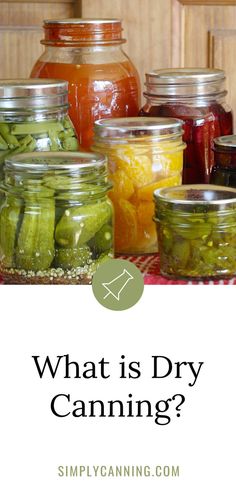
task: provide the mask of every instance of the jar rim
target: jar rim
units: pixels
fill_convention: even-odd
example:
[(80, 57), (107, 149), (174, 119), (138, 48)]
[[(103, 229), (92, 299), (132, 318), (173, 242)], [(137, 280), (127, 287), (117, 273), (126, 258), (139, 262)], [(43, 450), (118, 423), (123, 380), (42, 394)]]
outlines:
[(221, 148), (228, 148), (228, 147), (232, 148), (236, 148), (236, 135), (228, 135), (224, 136), (218, 137), (214, 139), (214, 147), (216, 148), (220, 147)]
[(227, 93), (224, 88), (225, 79), (226, 79), (224, 71), (220, 69), (200, 68), (171, 68), (169, 69), (154, 70), (146, 73), (146, 80), (145, 84), (146, 88), (144, 95), (147, 99), (150, 96), (158, 96), (164, 98), (180, 98), (187, 99), (193, 97), (209, 97), (222, 95)]
[(172, 204), (183, 205), (192, 209), (193, 206), (199, 205), (206, 206), (211, 206), (215, 209), (224, 209), (221, 207), (227, 206), (232, 204), (236, 204), (236, 189), (223, 186), (211, 185), (204, 185), (185, 185), (168, 188), (164, 188), (154, 191), (154, 199), (157, 203), (162, 202), (167, 205), (174, 205)]
[(43, 25), (45, 33), (45, 38), (40, 42), (45, 45), (60, 46), (64, 47), (67, 46), (81, 46), (98, 45), (121, 44), (126, 41), (122, 38), (122, 24), (120, 19), (106, 19), (99, 18), (97, 19), (93, 18), (89, 19), (77, 18), (71, 18), (69, 19), (54, 19), (45, 20)]
[(149, 83), (153, 82), (155, 84), (182, 84), (184, 83), (189, 84), (204, 83), (208, 83), (213, 81), (225, 79), (225, 73), (222, 69), (200, 68), (196, 68), (174, 68), (154, 70), (146, 73), (147, 82)]
[(106, 24), (113, 23), (111, 24), (117, 23), (121, 23), (121, 20), (116, 18), (103, 18), (105, 19), (97, 18), (69, 18), (67, 19), (48, 19), (44, 20), (44, 24), (46, 25), (55, 24), (71, 24), (75, 25), (88, 24)]
[(64, 80), (54, 79), (34, 78), (36, 79), (4, 79), (0, 81), (0, 109), (8, 110), (13, 109), (24, 109), (28, 107), (37, 109), (51, 107), (64, 106), (68, 106), (68, 82)]
[(24, 79), (2, 79), (0, 82), (0, 98), (8, 98), (13, 97), (20, 98), (30, 96), (42, 96), (52, 94), (60, 94), (66, 92), (68, 89), (68, 82), (64, 80), (40, 78)]
[(86, 171), (92, 169), (99, 169), (106, 166), (107, 160), (105, 156), (99, 153), (77, 152), (53, 152), (43, 151), (43, 152), (20, 154), (5, 159), (5, 170), (30, 171), (34, 173), (51, 171), (52, 170), (57, 170), (75, 172)]
[(181, 135), (182, 131), (183, 121), (177, 118), (159, 117), (130, 117), (126, 118), (99, 119), (95, 122), (94, 127), (95, 134), (99, 135), (99, 137), (108, 137), (110, 136), (116, 138), (127, 136), (132, 138), (135, 137), (135, 138), (154, 135), (154, 136), (172, 134)]

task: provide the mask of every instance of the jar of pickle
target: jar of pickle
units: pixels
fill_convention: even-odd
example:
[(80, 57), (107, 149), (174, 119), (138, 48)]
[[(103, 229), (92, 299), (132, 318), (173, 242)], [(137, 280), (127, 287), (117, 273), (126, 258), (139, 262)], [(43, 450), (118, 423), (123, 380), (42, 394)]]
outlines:
[(144, 94), (146, 102), (140, 113), (141, 116), (154, 116), (175, 117), (183, 120), (184, 124), (184, 140), (188, 146), (184, 152), (184, 159), (183, 180), (184, 184), (192, 184), (209, 183), (211, 170), (214, 163), (213, 142), (214, 138), (224, 135), (229, 135), (233, 133), (232, 112), (225, 102), (225, 98), (227, 93), (225, 89), (225, 75), (224, 71), (218, 69), (196, 68), (183, 68), (175, 69), (155, 70), (146, 74), (146, 90)]
[(230, 136), (224, 136), (214, 139), (214, 165), (212, 169), (211, 176), (211, 184), (223, 185), (225, 186), (236, 187), (236, 135), (232, 135)]
[(162, 275), (176, 279), (181, 278), (224, 278), (236, 275), (236, 189), (212, 185), (184, 185), (179, 187), (162, 189), (154, 193), (156, 205), (155, 216), (158, 233), (160, 257), (160, 269)]
[(185, 145), (182, 140), (182, 122), (176, 119), (162, 118), (130, 117), (96, 121), (95, 126), (95, 135), (93, 149), (107, 155), (109, 172), (113, 187), (109, 194), (113, 202), (115, 211), (115, 253), (137, 254), (152, 253), (157, 251), (157, 238), (155, 225), (153, 221), (154, 210), (153, 193), (157, 188), (178, 185), (182, 183), (183, 152)]
[(35, 151), (74, 151), (78, 149), (78, 141), (73, 127), (68, 115), (68, 83), (65, 81), (48, 79), (30, 80), (19, 79), (17, 80), (0, 80), (0, 176), (2, 176), (2, 168), (5, 159), (16, 154), (25, 153)]
[(121, 21), (116, 19), (77, 19), (51, 20), (44, 20), (45, 39), (41, 41), (46, 50), (36, 63), (31, 73), (32, 77), (66, 79), (69, 83), (69, 89), (70, 115), (78, 135), (81, 146), (86, 149), (90, 148), (92, 142), (94, 121), (103, 118), (133, 116), (137, 116), (140, 106), (140, 83), (138, 74), (133, 64), (123, 50), (122, 46), (125, 40), (122, 36), (122, 28)]
[(112, 219), (113, 213), (112, 204), (107, 196), (107, 191), (112, 187), (107, 178), (107, 166), (105, 158), (99, 154), (75, 152), (55, 153), (46, 152), (44, 153), (19, 155), (6, 160), (5, 167), (5, 179), (1, 186), (1, 190), (4, 194), (4, 201), (0, 208), (0, 271), (5, 283), (14, 284), (90, 284), (94, 273), (100, 264), (113, 256), (113, 226)]

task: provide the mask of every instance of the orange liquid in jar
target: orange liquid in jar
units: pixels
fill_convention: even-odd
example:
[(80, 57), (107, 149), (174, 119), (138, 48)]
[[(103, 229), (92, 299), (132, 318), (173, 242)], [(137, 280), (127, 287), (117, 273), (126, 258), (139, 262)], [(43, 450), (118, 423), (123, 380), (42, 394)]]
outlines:
[(87, 64), (79, 65), (71, 64), (42, 62), (38, 61), (34, 67), (30, 77), (63, 79), (69, 81), (69, 101), (70, 105), (69, 114), (78, 136), (80, 144), (84, 149), (89, 149), (92, 143), (93, 135), (93, 127), (95, 120), (103, 118), (138, 116), (140, 97), (140, 86), (137, 72), (131, 62), (127, 61), (118, 63), (102, 64)]

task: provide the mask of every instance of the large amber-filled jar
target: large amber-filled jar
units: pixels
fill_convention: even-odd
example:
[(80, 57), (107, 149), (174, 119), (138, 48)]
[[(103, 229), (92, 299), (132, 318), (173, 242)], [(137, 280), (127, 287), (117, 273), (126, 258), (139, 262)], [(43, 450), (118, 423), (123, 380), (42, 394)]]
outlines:
[(0, 272), (5, 282), (11, 284), (89, 284), (96, 269), (103, 262), (113, 256), (113, 226), (112, 222), (113, 214), (112, 204), (107, 195), (111, 185), (108, 180), (106, 160), (103, 155), (77, 152), (53, 153), (40, 153), (21, 154), (8, 159), (5, 163), (5, 178), (1, 185), (1, 190), (5, 196), (0, 208)]
[(213, 142), (213, 138), (225, 135), (233, 134), (232, 113), (225, 101), (225, 97), (227, 93), (225, 89), (225, 75), (224, 71), (218, 69), (196, 68), (189, 68), (173, 69), (155, 70), (146, 74), (146, 90), (144, 94), (146, 102), (140, 113), (141, 116), (154, 116), (175, 117), (184, 120), (184, 140), (187, 144), (187, 148), (184, 152), (184, 160), (183, 181), (186, 184), (201, 183), (208, 183), (212, 167), (214, 163)]
[(106, 119), (95, 122), (95, 136), (93, 149), (108, 156), (109, 173), (114, 188), (108, 193), (113, 202), (115, 211), (115, 253), (138, 254), (152, 253), (157, 251), (157, 238), (155, 225), (153, 221), (154, 210), (153, 193), (157, 188), (179, 185), (182, 181), (183, 153), (185, 146), (182, 140), (182, 122), (176, 119), (162, 118), (131, 117), (131, 118)]
[(48, 20), (44, 21), (45, 38), (42, 42), (45, 46), (45, 51), (33, 68), (31, 76), (49, 78), (55, 77), (67, 80), (69, 84), (70, 115), (76, 129), (81, 146), (87, 149), (91, 146), (94, 121), (103, 118), (114, 117), (137, 116), (140, 104), (140, 84), (138, 74), (134, 66), (122, 49), (122, 45), (125, 41), (122, 37), (122, 28), (121, 21), (116, 19), (66, 19), (64, 20)]
[(35, 151), (74, 151), (78, 149), (79, 145), (74, 129), (68, 115), (68, 82), (55, 79), (23, 79), (9, 80), (5, 79), (0, 81), (0, 177), (2, 177), (2, 168), (5, 159), (16, 154), (25, 153)]

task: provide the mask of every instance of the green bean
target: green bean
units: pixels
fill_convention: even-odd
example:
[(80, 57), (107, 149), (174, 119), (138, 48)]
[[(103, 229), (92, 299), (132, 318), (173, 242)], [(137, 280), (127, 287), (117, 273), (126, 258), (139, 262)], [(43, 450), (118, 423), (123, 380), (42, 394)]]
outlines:
[(52, 129), (49, 129), (50, 148), (51, 151), (56, 151), (60, 150), (60, 143), (57, 132)]
[(8, 145), (10, 149), (12, 149), (19, 146), (20, 145), (18, 139), (14, 136), (16, 135), (12, 135), (10, 131), (10, 127), (8, 124), (4, 123), (0, 123), (0, 133), (1, 135)]
[(60, 122), (50, 121), (45, 121), (47, 122), (40, 121), (42, 122), (32, 122), (24, 123), (12, 124), (11, 129), (11, 134), (17, 135), (21, 135), (47, 133), (51, 130), (55, 132), (59, 132), (63, 130), (63, 126)]
[(63, 149), (66, 151), (77, 151), (79, 146), (78, 143), (77, 139), (74, 137), (66, 137), (62, 143)]

